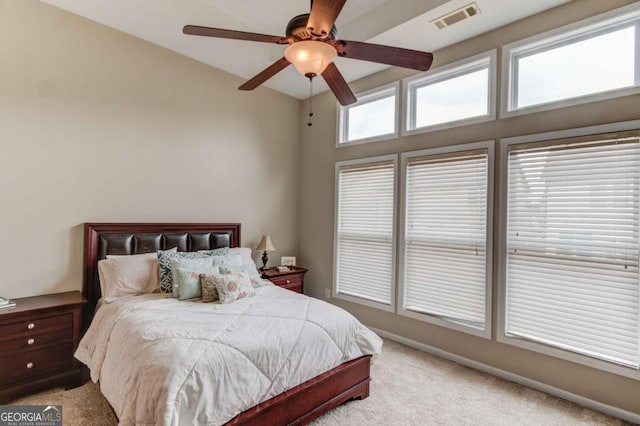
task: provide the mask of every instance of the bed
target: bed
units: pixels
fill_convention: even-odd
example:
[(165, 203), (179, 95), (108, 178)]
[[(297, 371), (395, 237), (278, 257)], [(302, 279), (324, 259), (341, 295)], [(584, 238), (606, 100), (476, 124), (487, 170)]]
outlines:
[[(305, 424), (348, 400), (366, 398), (369, 394), (371, 355), (380, 351), (381, 340), (346, 312), (332, 305), (273, 286), (256, 289), (256, 296), (227, 305), (205, 304), (194, 301), (182, 301), (155, 294), (131, 297), (101, 307), (95, 312), (101, 296), (97, 263), (109, 254), (124, 255), (148, 253), (175, 247), (180, 251), (194, 251), (241, 246), (241, 225), (236, 223), (103, 223), (85, 225), (83, 293), (88, 301), (83, 317), (83, 327), (86, 333), (78, 350), (79, 356), (90, 368), (93, 381), (100, 380), (101, 389), (124, 424), (140, 423), (155, 415), (153, 423), (170, 424), (203, 423), (266, 425)], [(167, 352), (172, 341), (171, 355), (180, 354), (178, 367), (168, 367), (169, 362), (158, 355)], [(188, 342), (189, 346), (180, 348), (175, 342)], [(238, 352), (237, 361), (227, 354)], [(156, 368), (161, 374), (148, 374)], [(171, 318), (163, 322), (154, 318)], [(170, 378), (163, 383), (163, 374)]]

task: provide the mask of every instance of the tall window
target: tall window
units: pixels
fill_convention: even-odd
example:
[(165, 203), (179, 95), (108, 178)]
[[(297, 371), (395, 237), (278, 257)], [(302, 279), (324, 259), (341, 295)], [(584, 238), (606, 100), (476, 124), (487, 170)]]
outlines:
[(496, 74), (495, 70), (496, 52), (491, 51), (451, 64), (431, 70), (424, 74), (406, 79), (407, 101), (407, 116), (406, 131), (411, 133), (480, 122), (495, 118), (495, 86)]
[(624, 89), (632, 89), (640, 86), (640, 10), (637, 5), (612, 12), (569, 26), (505, 46), (503, 57), (508, 58), (505, 62), (509, 67), (509, 83), (507, 112), (534, 107), (541, 109), (557, 106), (564, 106), (591, 100), (598, 94), (603, 98), (628, 94), (630, 90), (620, 91)]
[(508, 180), (506, 262), (506, 292), (505, 335), (526, 341), (535, 342), (637, 369), (640, 365), (639, 240), (640, 131), (607, 134), (508, 146)]
[(493, 141), (448, 148), (429, 150), (403, 155), (406, 178), (402, 284), (402, 313), (416, 318), (473, 332), (488, 336), (490, 304), (490, 236), (488, 223), (491, 200), (490, 188)]
[(392, 310), (393, 295), (395, 244), (394, 231), (396, 155), (366, 159), (336, 163), (336, 219), (334, 296)]
[(339, 106), (338, 146), (351, 143), (369, 142), (392, 138), (397, 136), (397, 118), (398, 102), (397, 98), (398, 84), (394, 83), (358, 95), (357, 103), (347, 106)]

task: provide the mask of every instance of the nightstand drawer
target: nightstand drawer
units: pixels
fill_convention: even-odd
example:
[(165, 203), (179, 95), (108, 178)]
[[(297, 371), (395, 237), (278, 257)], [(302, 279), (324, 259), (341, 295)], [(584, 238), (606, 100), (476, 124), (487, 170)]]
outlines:
[(288, 275), (280, 277), (274, 277), (270, 278), (270, 281), (279, 286), (286, 288), (296, 286), (300, 286), (302, 283), (302, 275), (298, 274), (293, 275)]
[(263, 270), (261, 275), (263, 279), (267, 279), (277, 286), (299, 293), (303, 293), (304, 283), (304, 277), (307, 269), (296, 267), (292, 267), (291, 270), (283, 271), (281, 272), (274, 268)]
[(276, 285), (289, 290), (299, 293), (303, 293), (303, 274), (291, 274), (282, 276), (274, 277), (270, 277), (270, 281)]
[(4, 340), (0, 341), (0, 353), (5, 353), (20, 350), (34, 350), (42, 348), (44, 346), (59, 343), (73, 339), (73, 328), (64, 328), (62, 329), (54, 330), (44, 333), (26, 333), (25, 335), (9, 340)]
[(73, 324), (73, 315), (70, 313), (67, 314), (36, 318), (37, 319), (26, 319), (6, 325), (0, 325), (0, 342), (20, 337), (26, 336), (30, 337), (35, 334), (48, 333), (63, 329), (72, 330)]
[(27, 380), (43, 375), (71, 369), (73, 365), (73, 350), (72, 343), (68, 343), (51, 347), (35, 351), (29, 351), (14, 355), (0, 358), (0, 384), (5, 384)]
[(297, 283), (284, 285), (280, 286), (281, 287), (288, 290), (298, 293), (303, 293), (303, 288), (302, 283), (298, 282)]

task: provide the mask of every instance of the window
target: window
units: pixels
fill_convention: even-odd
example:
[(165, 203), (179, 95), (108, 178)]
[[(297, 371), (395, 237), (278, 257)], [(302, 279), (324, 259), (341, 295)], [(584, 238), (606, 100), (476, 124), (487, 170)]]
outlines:
[(637, 92), (640, 85), (640, 10), (637, 5), (601, 15), (585, 21), (505, 46), (503, 57), (508, 58), (508, 72), (502, 73), (509, 76), (509, 87), (506, 113), (523, 109), (529, 111), (559, 107)]
[(403, 167), (405, 175), (404, 231), (402, 250), (403, 256), (401, 314), (419, 319), (490, 337), (491, 241), (491, 197), (493, 161), (493, 141), (403, 154)]
[(504, 333), (513, 342), (531, 342), (638, 370), (640, 365), (639, 280), (638, 262), (640, 242), (639, 233), (640, 131), (629, 131), (617, 133), (548, 140), (536, 143), (518, 143), (506, 142), (505, 149), (508, 153), (507, 178), (507, 208)]
[(395, 247), (394, 231), (395, 227), (395, 193), (396, 155), (336, 163), (336, 218), (334, 264), (335, 270), (333, 296), (389, 310), (393, 310), (393, 294)]
[(398, 83), (392, 84), (357, 95), (358, 101), (353, 105), (339, 107), (338, 146), (346, 144), (369, 142), (397, 137), (397, 117), (398, 101), (397, 97)]
[(481, 54), (450, 65), (432, 70), (423, 75), (416, 77), (412, 77), (406, 80), (407, 94), (407, 133), (414, 131), (430, 131), (435, 129), (480, 122), (495, 119), (495, 73), (496, 51)]

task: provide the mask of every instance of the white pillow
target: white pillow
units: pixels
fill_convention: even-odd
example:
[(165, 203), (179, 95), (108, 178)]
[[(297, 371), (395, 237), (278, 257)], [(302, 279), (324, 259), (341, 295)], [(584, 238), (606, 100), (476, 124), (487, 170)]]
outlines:
[(107, 304), (121, 297), (133, 295), (152, 293), (159, 290), (158, 262), (156, 253), (148, 253), (148, 254), (124, 256), (98, 261), (98, 270), (102, 297)]
[(212, 260), (214, 266), (229, 265), (241, 265), (242, 263), (241, 254), (234, 254), (230, 253), (223, 256), (214, 256)]
[(254, 263), (254, 261), (252, 257), (252, 249), (247, 247), (240, 247), (238, 248), (230, 248), (229, 250), (229, 254), (239, 254), (241, 258), (241, 263), (239, 263), (243, 265), (245, 264)]
[[(106, 259), (115, 259), (125, 257), (145, 256), (147, 256), (151, 253), (143, 253), (145, 254), (129, 255), (106, 255)], [(166, 250), (163, 251), (167, 252), (177, 252), (177, 246), (173, 248)], [(157, 255), (157, 251), (153, 253)]]

